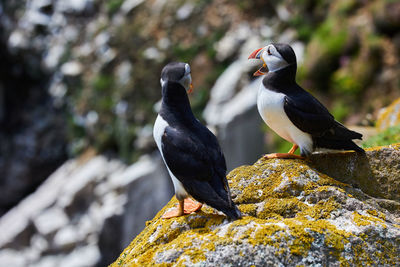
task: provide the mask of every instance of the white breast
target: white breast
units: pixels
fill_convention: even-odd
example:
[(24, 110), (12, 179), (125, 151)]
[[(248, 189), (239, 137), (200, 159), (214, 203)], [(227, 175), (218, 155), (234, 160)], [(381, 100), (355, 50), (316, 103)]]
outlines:
[(169, 126), (167, 122), (159, 115), (158, 116), (155, 122), (153, 130), (153, 137), (156, 143), (161, 155), (163, 160), (173, 182), (174, 187), (176, 195), (178, 195), (185, 198), (189, 195), (188, 194), (184, 188), (182, 184), (174, 175), (170, 170), (167, 165), (165, 161), (164, 156), (162, 152), (162, 146), (161, 141), (163, 133), (164, 135), (165, 129), (168, 125)]
[(257, 104), (258, 110), (262, 118), (266, 124), (280, 136), (290, 142), (296, 144), (303, 150), (312, 151), (313, 146), (312, 141), (310, 134), (304, 132), (297, 128), (290, 120), (287, 116), (284, 110), (284, 94), (275, 92), (271, 90), (266, 89), (263, 84), (261, 84), (258, 93), (257, 100)]

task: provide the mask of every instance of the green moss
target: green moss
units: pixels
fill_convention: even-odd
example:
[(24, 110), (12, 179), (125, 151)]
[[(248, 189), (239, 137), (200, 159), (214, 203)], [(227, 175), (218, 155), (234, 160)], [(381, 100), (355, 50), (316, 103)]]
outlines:
[(113, 14), (117, 12), (121, 6), (123, 4), (124, 0), (108, 0), (107, 2), (107, 6), (106, 6), (108, 13), (112, 15)]

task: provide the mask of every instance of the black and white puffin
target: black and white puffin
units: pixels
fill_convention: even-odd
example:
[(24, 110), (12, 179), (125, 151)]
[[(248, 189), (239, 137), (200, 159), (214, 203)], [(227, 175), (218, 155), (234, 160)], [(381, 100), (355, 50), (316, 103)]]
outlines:
[[(315, 149), (320, 148), (344, 150), (354, 150), (358, 152), (363, 152), (364, 150), (355, 144), (351, 139), (362, 139), (362, 134), (350, 130), (335, 120), (326, 108), (315, 98), (296, 83), (296, 75), (297, 65), (295, 53), (291, 47), (287, 44), (274, 43), (254, 51), (249, 57), (249, 59), (261, 59), (264, 63), (262, 67), (254, 73), (254, 76), (265, 75), (259, 89), (257, 99), (257, 105), (259, 113), (266, 124), (280, 136), (293, 144), (293, 146), (288, 153), (277, 153), (264, 155), (267, 158), (303, 158), (310, 155)], [(293, 154), (299, 147), (301, 156)]]
[[(164, 214), (163, 218), (177, 217), (194, 212), (200, 209), (204, 203), (224, 213), (233, 220), (241, 217), (241, 213), (231, 199), (230, 191), (226, 177), (226, 166), (225, 159), (215, 136), (195, 118), (192, 112), (187, 94), (192, 90), (192, 84), (191, 73), (189, 64), (178, 62), (166, 64), (161, 73), (162, 101), (160, 112), (155, 122), (153, 133), (154, 138), (174, 185), (176, 198), (180, 201), (178, 207)], [(201, 203), (196, 203), (191, 197)]]

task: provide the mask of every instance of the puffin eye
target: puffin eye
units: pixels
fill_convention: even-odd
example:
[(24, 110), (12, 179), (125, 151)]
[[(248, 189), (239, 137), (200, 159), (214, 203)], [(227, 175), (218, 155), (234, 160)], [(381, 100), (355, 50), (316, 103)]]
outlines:
[(270, 51), (270, 47), (268, 47), (267, 51), (268, 55), (272, 55), (272, 53)]

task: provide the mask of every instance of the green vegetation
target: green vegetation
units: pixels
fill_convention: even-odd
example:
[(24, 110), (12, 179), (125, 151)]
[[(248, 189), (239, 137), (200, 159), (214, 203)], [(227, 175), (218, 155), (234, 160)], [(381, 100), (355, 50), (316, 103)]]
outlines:
[[(163, 7), (156, 12), (152, 3), (145, 2), (135, 8), (123, 23), (117, 25), (105, 20), (100, 21), (90, 37), (94, 40), (102, 33), (108, 33), (110, 40), (107, 45), (116, 53), (115, 58), (97, 69), (88, 67), (80, 80), (67, 79), (68, 111), (70, 115), (68, 126), (72, 153), (78, 153), (88, 147), (94, 147), (100, 152), (110, 152), (130, 162), (142, 154), (152, 150), (151, 142), (142, 146), (137, 138), (143, 138), (141, 128), (152, 125), (156, 116), (154, 105), (161, 97), (159, 75), (163, 66), (171, 61), (182, 61), (190, 63), (193, 69), (194, 91), (190, 98), (194, 114), (201, 120), (202, 113), (210, 94), (209, 90), (219, 76), (237, 57), (237, 52), (222, 62), (216, 59), (216, 44), (229, 31), (238, 27), (241, 22), (248, 23), (255, 33), (264, 24), (274, 28), (273, 42), (279, 40), (280, 35), (287, 31), (296, 33), (294, 40), (300, 40), (306, 45), (303, 63), (299, 65), (297, 80), (304, 88), (323, 96), (326, 104), (338, 121), (345, 122), (349, 115), (359, 113), (359, 118), (378, 109), (380, 103), (389, 103), (400, 84), (400, 75), (393, 75), (398, 48), (392, 40), (397, 23), (386, 13), (395, 2), (374, 0), (365, 3), (355, 0), (328, 0), (272, 1), (248, 1), (238, 0), (222, 3), (210, 0), (206, 1), (193, 1), (194, 7), (189, 19), (179, 20), (176, 14), (183, 1), (167, 1)], [(97, 8), (106, 12), (111, 17), (120, 10), (123, 0), (100, 1)], [(290, 144), (280, 138), (275, 139), (272, 151), (285, 152), (290, 148)], [(124, 62), (129, 62), (131, 68), (124, 83), (120, 82), (119, 66)], [(283, 5), (290, 14), (287, 21), (278, 21), (277, 5)], [(62, 57), (62, 62), (68, 62), (74, 55), (75, 47), (72, 43)], [(389, 68), (392, 72), (386, 72), (397, 78), (382, 83), (382, 73)], [(87, 114), (98, 114), (98, 119), (93, 125), (87, 126)], [(82, 59), (82, 65), (90, 66), (97, 56), (91, 55)], [(116, 114), (117, 107), (121, 102), (126, 106), (124, 114)], [(148, 48), (154, 52), (150, 57)]]
[(400, 143), (400, 125), (398, 125), (389, 128), (378, 134), (370, 138), (362, 143), (362, 147), (366, 148), (371, 147), (388, 145), (396, 143)]
[(121, 6), (123, 4), (124, 0), (108, 0), (107, 3), (107, 10), (109, 14), (113, 14), (117, 12)]

